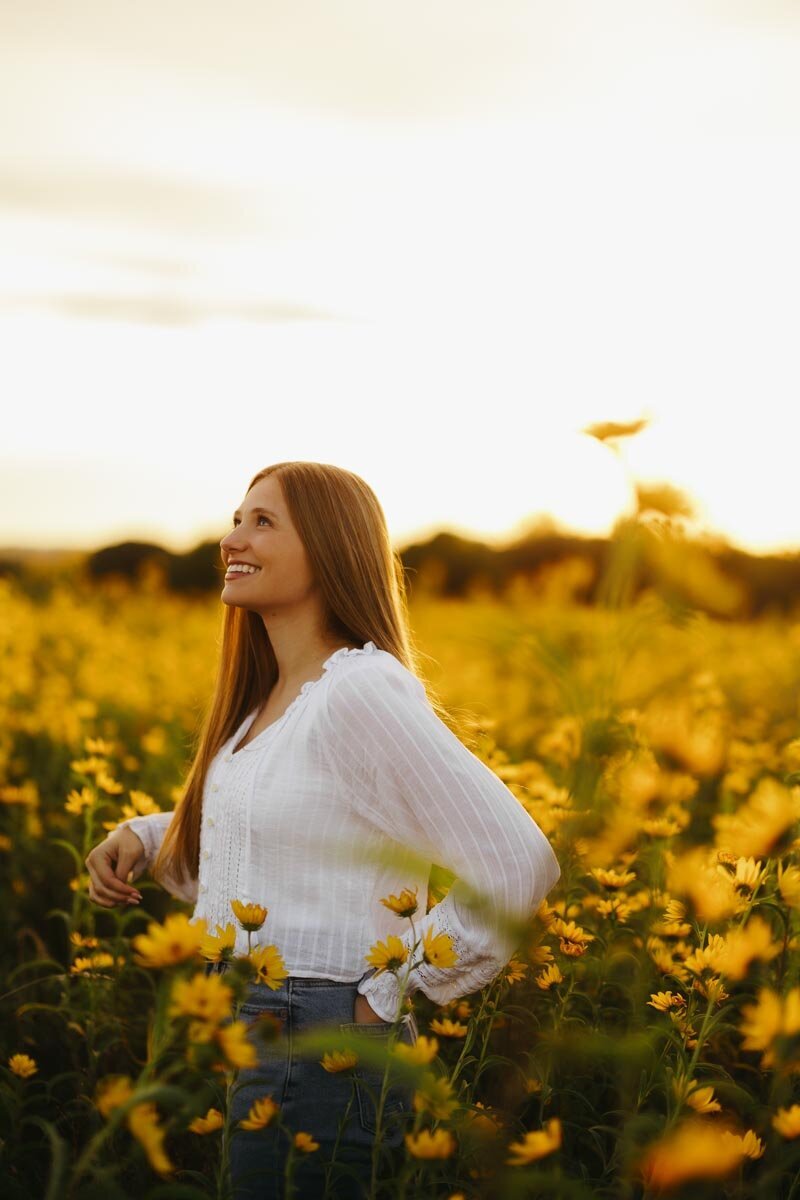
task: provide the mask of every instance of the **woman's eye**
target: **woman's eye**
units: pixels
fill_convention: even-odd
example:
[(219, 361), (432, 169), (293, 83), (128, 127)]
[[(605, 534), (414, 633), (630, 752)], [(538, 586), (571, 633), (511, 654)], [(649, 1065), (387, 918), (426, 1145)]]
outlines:
[[(257, 521), (265, 520), (269, 525), (272, 522), (263, 514), (259, 514)], [(234, 528), (240, 523), (238, 519), (234, 519), (232, 523)]]

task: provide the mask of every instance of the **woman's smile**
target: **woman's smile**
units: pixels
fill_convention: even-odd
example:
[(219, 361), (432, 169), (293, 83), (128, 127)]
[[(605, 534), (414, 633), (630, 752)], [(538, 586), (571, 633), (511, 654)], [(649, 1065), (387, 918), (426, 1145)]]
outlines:
[(230, 567), (226, 569), (225, 582), (238, 579), (247, 578), (260, 572), (260, 567)]

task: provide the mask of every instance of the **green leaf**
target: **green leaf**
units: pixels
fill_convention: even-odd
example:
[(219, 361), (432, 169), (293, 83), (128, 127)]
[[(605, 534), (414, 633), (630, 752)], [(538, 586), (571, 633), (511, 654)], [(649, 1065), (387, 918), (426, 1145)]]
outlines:
[(48, 839), (51, 844), (64, 848), (71, 856), (76, 864), (79, 874), (84, 868), (85, 864), (76, 847), (69, 842), (63, 839), (52, 837)]
[(21, 1125), (30, 1124), (40, 1127), (45, 1133), (50, 1143), (52, 1162), (46, 1192), (42, 1200), (60, 1200), (63, 1194), (62, 1186), (67, 1166), (67, 1144), (51, 1123), (37, 1116), (22, 1117)]

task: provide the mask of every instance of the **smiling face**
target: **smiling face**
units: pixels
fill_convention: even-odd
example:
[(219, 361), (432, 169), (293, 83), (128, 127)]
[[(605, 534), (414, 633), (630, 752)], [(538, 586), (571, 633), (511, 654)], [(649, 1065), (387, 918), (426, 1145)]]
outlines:
[(240, 561), (258, 569), (226, 573), (221, 599), (224, 603), (258, 612), (265, 617), (307, 602), (317, 590), (306, 550), (291, 520), (278, 478), (272, 474), (260, 480), (250, 489), (233, 517), (231, 530), (220, 542), (222, 560), (226, 567)]

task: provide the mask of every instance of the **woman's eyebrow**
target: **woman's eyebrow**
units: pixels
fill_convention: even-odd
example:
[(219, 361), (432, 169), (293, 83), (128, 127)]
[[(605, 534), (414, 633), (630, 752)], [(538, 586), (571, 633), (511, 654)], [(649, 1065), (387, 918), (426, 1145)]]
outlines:
[[(255, 507), (249, 511), (253, 513), (262, 513), (274, 517), (275, 519), (279, 519), (275, 513), (268, 509), (260, 507)], [(240, 517), (242, 513), (237, 509), (233, 514), (233, 518)]]

